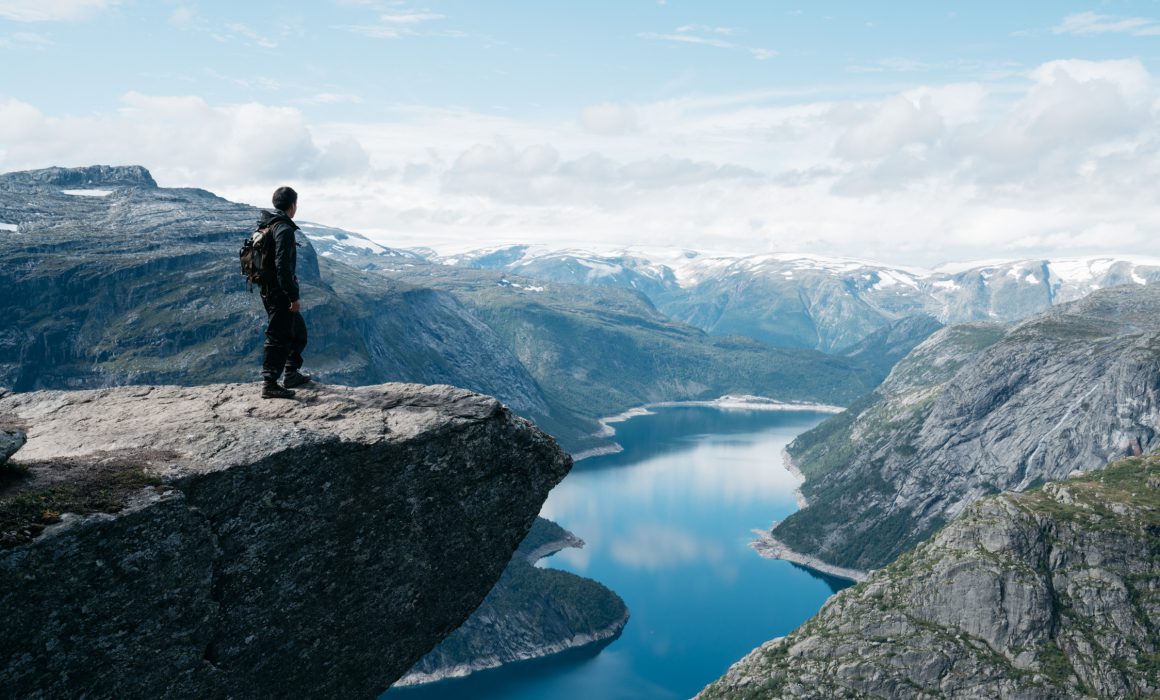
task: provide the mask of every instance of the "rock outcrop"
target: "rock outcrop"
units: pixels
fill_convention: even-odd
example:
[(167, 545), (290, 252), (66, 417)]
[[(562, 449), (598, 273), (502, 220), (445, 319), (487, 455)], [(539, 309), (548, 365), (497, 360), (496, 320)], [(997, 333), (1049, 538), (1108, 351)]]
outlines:
[(81, 697), (375, 697), (466, 619), (485, 597), (531, 526), (548, 491), (569, 471), (570, 460), (551, 439), (492, 399), (448, 386), (387, 385), (356, 388), (326, 386), (302, 389), (297, 401), (261, 401), (253, 385), (219, 385), (196, 388), (146, 386), (75, 392), (41, 392), (0, 396), (0, 421), (19, 426), (28, 440), (0, 471), (0, 610), (0, 686), (6, 696), (28, 698)]
[(981, 500), (935, 536), (856, 587), (841, 592), (801, 628), (754, 651), (698, 696), (699, 700), (827, 699), (831, 698), (1061, 700), (1085, 698), (1143, 698), (1160, 696), (1160, 456), (1128, 459), (1093, 473), (1020, 494), (1005, 494)]
[(595, 649), (614, 641), (628, 622), (629, 612), (623, 600), (611, 590), (597, 582), (565, 571), (537, 568), (535, 562), (569, 547), (584, 547), (583, 541), (553, 522), (540, 518), (514, 555), (498, 584), (468, 620), (410, 670), (396, 685), (416, 685), (465, 676), (478, 672), (583, 647)]
[(773, 536), (794, 550), (846, 568), (866, 570), (882, 566), (961, 513), (966, 506), (984, 496), (1064, 478), (1073, 470), (1095, 470), (1118, 458), (1160, 447), (1160, 284), (1105, 289), (1011, 327), (989, 322), (946, 328), (913, 350), (869, 398), (798, 438), (788, 449), (806, 478), (801, 490), (810, 504), (775, 527)]

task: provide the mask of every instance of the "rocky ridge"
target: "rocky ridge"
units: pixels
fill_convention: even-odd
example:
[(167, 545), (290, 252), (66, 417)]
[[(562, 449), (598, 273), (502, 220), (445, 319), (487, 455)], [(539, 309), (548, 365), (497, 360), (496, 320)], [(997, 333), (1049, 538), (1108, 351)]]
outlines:
[(375, 697), (467, 618), (486, 596), (533, 522), (548, 491), (568, 472), (571, 462), (554, 441), (493, 399), (452, 387), (392, 384), (357, 388), (303, 388), (298, 401), (262, 401), (245, 385), (127, 387), (92, 391), (7, 394), (0, 397), (0, 423), (28, 440), (0, 469), (0, 606), (7, 614), (0, 636), (0, 687), (15, 697)]
[(1055, 700), (1156, 697), (1160, 687), (1160, 456), (1127, 459), (1102, 470), (1019, 494), (1010, 493), (983, 499), (931, 539), (874, 574), (867, 582), (838, 593), (815, 617), (786, 637), (769, 642), (747, 656), (697, 696), (699, 700), (756, 700), (829, 698)]
[(1039, 315), (1017, 325), (971, 324), (946, 328), (915, 349), (869, 397), (796, 439), (788, 448), (806, 478), (801, 490), (810, 504), (776, 526), (772, 536), (794, 550), (841, 567), (864, 570), (880, 567), (923, 539), (981, 497), (1066, 477), (1073, 470), (1096, 470), (1115, 458), (1149, 451), (1160, 444), (1160, 285), (1114, 287)]

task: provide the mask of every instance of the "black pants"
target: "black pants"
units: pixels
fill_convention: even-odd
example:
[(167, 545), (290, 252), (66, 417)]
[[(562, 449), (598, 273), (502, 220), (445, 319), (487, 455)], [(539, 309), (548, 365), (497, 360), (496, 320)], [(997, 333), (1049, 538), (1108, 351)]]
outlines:
[(302, 352), (307, 344), (307, 330), (301, 313), (289, 311), (290, 301), (281, 294), (262, 295), (268, 317), (268, 324), (265, 335), (264, 356), (262, 374), (265, 381), (276, 381), (281, 377), (284, 368), (287, 372), (299, 370), (303, 364)]

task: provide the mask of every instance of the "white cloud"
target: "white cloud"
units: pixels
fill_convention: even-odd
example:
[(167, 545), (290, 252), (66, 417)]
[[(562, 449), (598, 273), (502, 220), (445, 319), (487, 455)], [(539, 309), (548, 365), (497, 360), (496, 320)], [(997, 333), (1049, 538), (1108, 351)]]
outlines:
[(736, 44), (725, 40), (692, 34), (682, 33), (670, 34), (646, 32), (639, 35), (641, 38), (659, 40), (681, 43), (695, 44), (730, 49), (738, 48)]
[(128, 92), (122, 99), (122, 108), (114, 113), (90, 117), (49, 117), (31, 105), (15, 100), (0, 100), (0, 143), (6, 144), (0, 162), (6, 170), (44, 166), (57, 163), (88, 164), (106, 162), (131, 162), (149, 165), (161, 179), (206, 187), (243, 182), (248, 177), (255, 179), (357, 177), (369, 169), (369, 157), (353, 139), (338, 138), (322, 143), (315, 139), (299, 110), (253, 103), (214, 107), (198, 97), (157, 97)]
[(268, 105), (213, 105), (197, 97), (165, 98), (129, 94), (118, 112), (70, 117), (46, 116), (32, 105), (0, 97), (0, 169), (140, 161), (166, 185), (208, 187), (229, 198), (264, 203), (270, 180), (304, 180), (311, 219), (369, 233), (392, 245), (430, 245), (448, 250), (509, 241), (610, 248), (633, 244), (682, 246), (746, 252), (793, 250), (923, 264), (990, 255), (1084, 254), (1130, 250), (1146, 246), (1160, 229), (1160, 204), (1152, 194), (1160, 173), (1160, 89), (1140, 61), (1061, 61), (1048, 62), (1001, 83), (917, 83), (876, 93), (841, 89), (749, 92), (594, 106), (588, 115), (531, 119), (453, 109), (398, 107), (377, 123), (317, 123), (302, 110)]
[(703, 25), (684, 25), (676, 29), (676, 33), (686, 33), (695, 32), (712, 34), (727, 35), (733, 34), (735, 30), (729, 27), (718, 27)]
[(446, 15), (430, 12), (401, 12), (397, 13), (386, 13), (379, 15), (379, 21), (390, 24), (416, 24), (433, 20), (444, 19)]
[(834, 151), (842, 157), (852, 159), (866, 159), (879, 158), (891, 155), (907, 144), (932, 142), (943, 134), (943, 121), (930, 97), (922, 97), (916, 102), (898, 95), (877, 105), (868, 119), (849, 128), (838, 140)]
[(1098, 34), (1117, 33), (1139, 36), (1155, 36), (1160, 35), (1160, 22), (1154, 19), (1138, 17), (1118, 17), (1107, 15), (1102, 15), (1087, 11), (1066, 16), (1061, 23), (1052, 28), (1053, 32), (1057, 34), (1090, 35)]
[(751, 169), (735, 165), (725, 165), (664, 155), (622, 163), (595, 152), (576, 159), (562, 161), (558, 149), (548, 144), (532, 145), (519, 149), (504, 141), (491, 144), (476, 144), (459, 155), (443, 173), (441, 182), (445, 191), (465, 195), (481, 195), (510, 202), (545, 204), (554, 203), (607, 205), (635, 197), (642, 190), (671, 188), (720, 181), (737, 181), (758, 178), (759, 174)]
[(1104, 81), (1114, 84), (1123, 91), (1126, 96), (1139, 96), (1149, 89), (1151, 82), (1151, 77), (1148, 71), (1139, 60), (1134, 59), (1095, 61), (1073, 59), (1052, 61), (1043, 64), (1030, 72), (1030, 76), (1039, 83), (1051, 84), (1060, 79), (1069, 79), (1082, 83), (1088, 83), (1094, 81)]
[(724, 49), (744, 51), (756, 59), (763, 60), (775, 57), (780, 54), (775, 50), (766, 48), (746, 46), (720, 37), (732, 35), (734, 31), (730, 28), (695, 25), (686, 25), (677, 28), (674, 33), (641, 32), (638, 36), (645, 39), (685, 44), (700, 45)]
[(347, 93), (321, 92), (307, 97), (298, 99), (297, 102), (308, 105), (356, 104), (360, 104), (364, 101), (362, 97), (358, 95)]
[(437, 32), (420, 32), (415, 28), (421, 25), (445, 19), (445, 15), (433, 11), (408, 8), (401, 3), (395, 3), (391, 5), (382, 5), (376, 2), (356, 2), (344, 2), (339, 4), (373, 7), (379, 10), (374, 23), (343, 24), (336, 28), (371, 38), (380, 39), (394, 39), (410, 36), (429, 36), (460, 37), (465, 36), (463, 32), (453, 30)]
[(173, 10), (170, 16), (170, 22), (175, 25), (181, 27), (190, 25), (196, 18), (196, 13), (194, 9), (186, 6), (179, 6)]
[(119, 0), (0, 0), (0, 19), (5, 19), (24, 22), (70, 21), (87, 19), (101, 11), (119, 3)]
[(580, 123), (589, 131), (596, 134), (617, 135), (623, 135), (637, 130), (638, 126), (636, 110), (629, 104), (605, 102), (585, 108), (581, 114)]
[(0, 36), (0, 49), (33, 49), (40, 50), (53, 45), (52, 41), (44, 35), (30, 32), (16, 32), (5, 36)]
[(854, 65), (847, 68), (850, 72), (858, 73), (897, 72), (919, 72), (931, 70), (931, 66), (924, 62), (913, 59), (893, 57), (880, 59), (869, 65)]

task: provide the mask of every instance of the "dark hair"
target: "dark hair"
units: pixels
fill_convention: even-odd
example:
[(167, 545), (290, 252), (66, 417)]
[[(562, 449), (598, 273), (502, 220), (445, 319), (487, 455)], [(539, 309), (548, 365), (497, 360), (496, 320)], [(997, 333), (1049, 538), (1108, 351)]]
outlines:
[(296, 204), (298, 196), (296, 191), (288, 186), (282, 186), (275, 190), (272, 197), (273, 206), (278, 210), (285, 211)]

